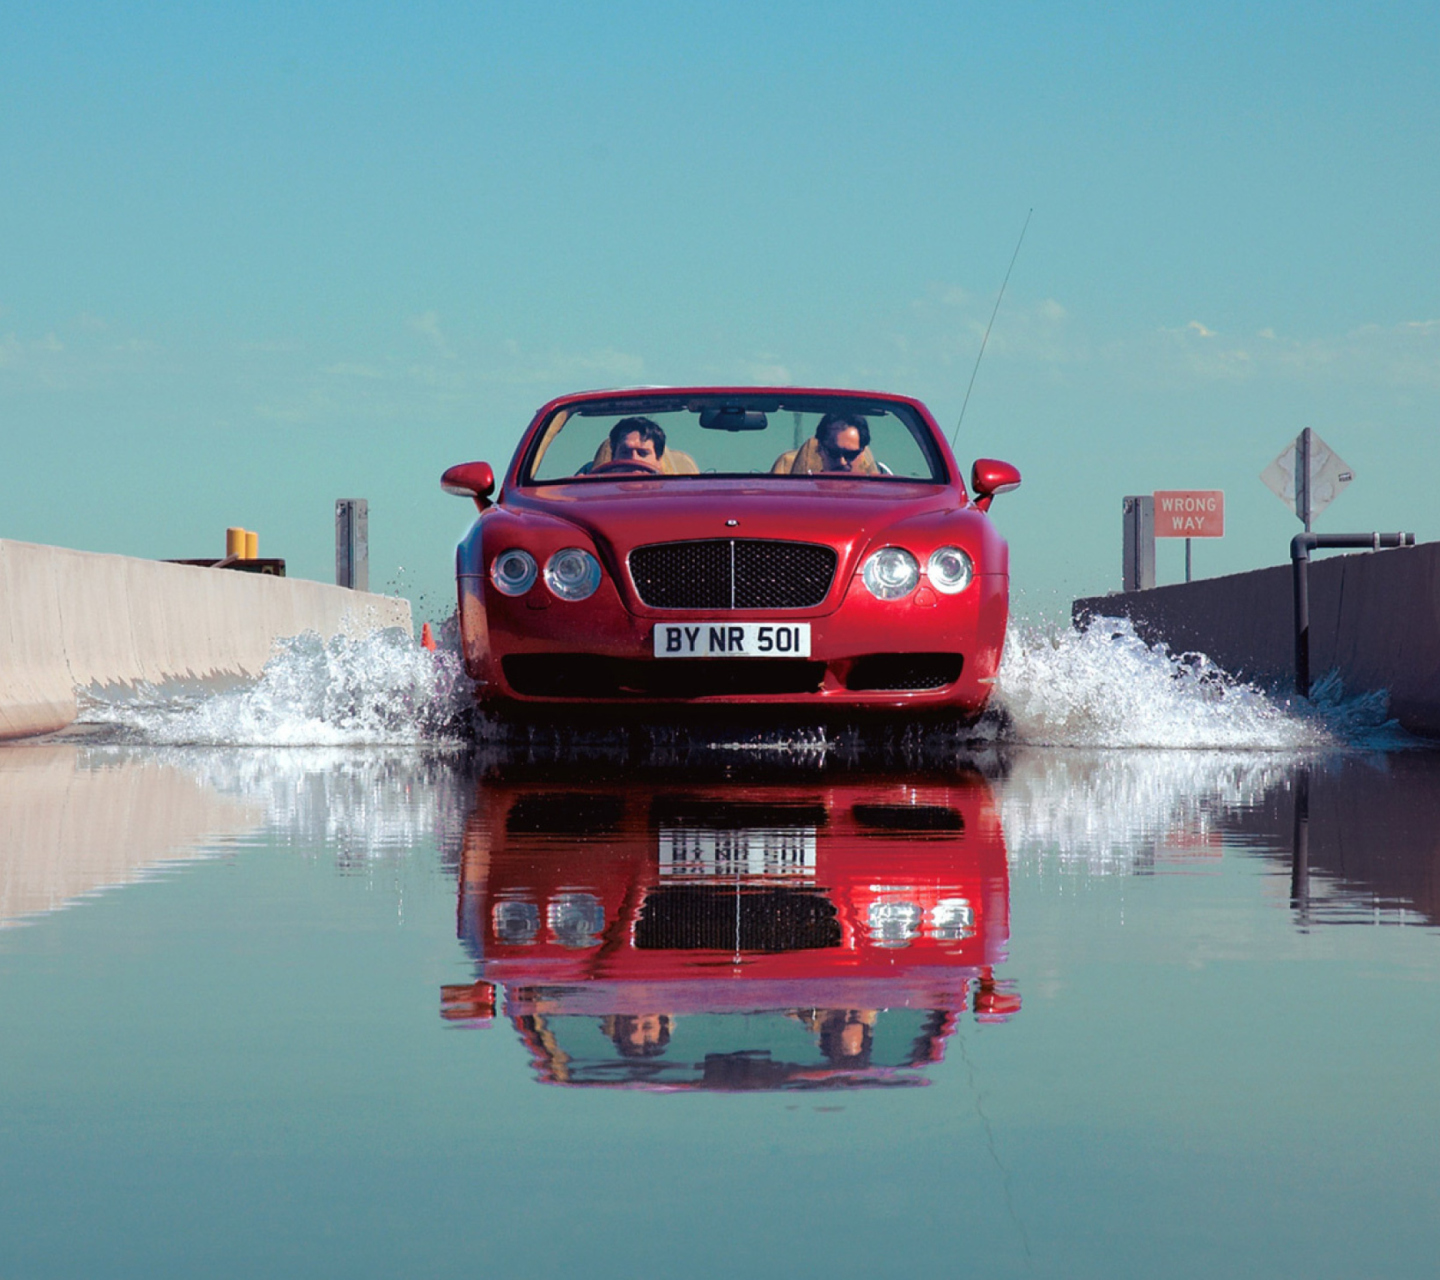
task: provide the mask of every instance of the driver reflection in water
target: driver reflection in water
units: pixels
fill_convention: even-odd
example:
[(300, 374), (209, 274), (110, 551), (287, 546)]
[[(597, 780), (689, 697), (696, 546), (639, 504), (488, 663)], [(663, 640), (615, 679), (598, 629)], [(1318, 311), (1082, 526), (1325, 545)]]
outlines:
[(672, 1019), (667, 1013), (654, 1014), (626, 1015), (613, 1014), (605, 1016), (601, 1024), (603, 1033), (608, 1036), (620, 1054), (627, 1059), (661, 1056), (670, 1042)]
[(618, 462), (633, 462), (658, 471), (666, 446), (665, 431), (651, 419), (637, 416), (625, 418), (614, 425), (609, 434), (612, 459)]
[(790, 1015), (807, 1027), (816, 1037), (819, 1048), (829, 1064), (835, 1067), (863, 1069), (869, 1067), (878, 1010), (817, 1009), (802, 1011), (798, 1010)]

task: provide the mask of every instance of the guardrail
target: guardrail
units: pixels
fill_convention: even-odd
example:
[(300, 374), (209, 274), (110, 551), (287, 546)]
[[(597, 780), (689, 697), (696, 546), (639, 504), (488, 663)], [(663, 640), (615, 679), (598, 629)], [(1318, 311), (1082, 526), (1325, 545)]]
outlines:
[(1291, 551), (1295, 620), (1295, 679), (1297, 693), (1306, 698), (1310, 697), (1310, 627), (1308, 570), (1312, 551), (1319, 549), (1370, 549), (1374, 551), (1415, 545), (1415, 535), (1406, 533), (1320, 534), (1307, 532), (1296, 535), (1291, 542)]

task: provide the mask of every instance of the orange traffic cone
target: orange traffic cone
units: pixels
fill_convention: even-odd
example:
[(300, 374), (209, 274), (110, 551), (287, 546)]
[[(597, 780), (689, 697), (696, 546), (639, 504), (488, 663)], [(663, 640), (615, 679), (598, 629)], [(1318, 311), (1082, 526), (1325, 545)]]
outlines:
[(436, 645), (430, 624), (426, 621), (422, 626), (422, 632), (420, 641), (421, 647), (432, 652), (436, 650)]

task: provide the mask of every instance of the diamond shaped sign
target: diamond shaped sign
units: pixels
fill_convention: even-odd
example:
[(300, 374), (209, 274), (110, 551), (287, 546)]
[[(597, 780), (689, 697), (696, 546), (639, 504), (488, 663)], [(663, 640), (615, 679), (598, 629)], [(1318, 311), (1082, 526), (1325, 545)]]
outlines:
[[(1312, 519), (1323, 511), (1354, 478), (1354, 472), (1314, 432), (1310, 431), (1309, 514)], [(1261, 474), (1260, 478), (1298, 517), (1305, 518), (1296, 505), (1296, 477), (1299, 440), (1289, 445)]]

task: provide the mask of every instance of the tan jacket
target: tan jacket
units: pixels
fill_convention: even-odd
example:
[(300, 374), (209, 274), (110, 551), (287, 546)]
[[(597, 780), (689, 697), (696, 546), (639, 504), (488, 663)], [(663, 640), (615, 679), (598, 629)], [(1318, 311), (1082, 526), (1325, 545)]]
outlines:
[[(781, 455), (772, 466), (772, 474), (811, 474), (827, 472), (818, 440), (812, 435), (804, 444)], [(869, 475), (883, 474), (867, 446), (852, 464), (851, 473)], [(828, 472), (828, 474), (845, 474), (838, 472)]]

